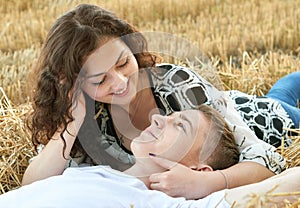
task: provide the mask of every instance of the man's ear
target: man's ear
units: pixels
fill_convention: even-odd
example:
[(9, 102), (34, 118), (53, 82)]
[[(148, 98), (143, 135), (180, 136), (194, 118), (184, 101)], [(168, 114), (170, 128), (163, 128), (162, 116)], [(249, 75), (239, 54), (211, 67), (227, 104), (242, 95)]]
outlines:
[(199, 164), (198, 166), (191, 166), (189, 167), (193, 170), (200, 171), (213, 171), (213, 168), (211, 166), (203, 164)]

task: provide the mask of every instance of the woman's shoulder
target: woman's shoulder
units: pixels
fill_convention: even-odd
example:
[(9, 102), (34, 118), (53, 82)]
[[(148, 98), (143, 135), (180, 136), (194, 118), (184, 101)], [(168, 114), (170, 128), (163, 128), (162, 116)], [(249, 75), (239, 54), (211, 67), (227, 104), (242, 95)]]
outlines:
[(182, 81), (193, 80), (201, 80), (201, 76), (194, 71), (192, 69), (185, 66), (178, 65), (174, 64), (166, 63), (161, 63), (156, 65), (155, 66), (155, 67), (150, 70), (151, 75), (159, 79), (164, 80)]
[(232, 99), (252, 99), (256, 98), (256, 95), (251, 95), (241, 91), (237, 90), (229, 90), (227, 91), (223, 91)]
[(213, 102), (215, 95), (219, 95), (214, 87), (194, 71), (186, 67), (173, 64), (164, 63), (158, 65), (154, 68), (149, 71), (151, 80), (152, 87), (155, 95), (163, 102), (167, 102), (166, 106), (171, 105), (173, 109), (175, 108), (181, 110), (185, 109), (196, 108), (200, 104), (204, 103), (208, 104)]
[(185, 66), (179, 65), (168, 63), (158, 63), (160, 64), (156, 64), (156, 68), (158, 68), (162, 70), (171, 71), (178, 70), (189, 71), (193, 71), (190, 68)]

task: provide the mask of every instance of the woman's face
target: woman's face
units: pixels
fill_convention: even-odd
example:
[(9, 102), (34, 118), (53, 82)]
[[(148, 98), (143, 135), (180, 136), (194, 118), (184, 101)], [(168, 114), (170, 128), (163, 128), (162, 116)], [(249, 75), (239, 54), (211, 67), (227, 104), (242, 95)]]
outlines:
[(204, 141), (207, 136), (210, 127), (210, 123), (201, 111), (197, 110), (186, 110), (188, 111), (176, 112), (169, 116), (153, 115), (152, 118), (151, 125), (141, 133), (139, 137), (135, 138), (131, 144), (131, 149), (136, 157), (148, 157), (150, 152), (176, 162), (181, 162), (182, 164), (189, 165), (188, 163), (195, 162), (195, 160), (199, 161), (199, 152)]
[(94, 100), (105, 103), (122, 105), (127, 104), (135, 97), (137, 89), (138, 73), (138, 65), (136, 60), (131, 51), (125, 43), (119, 39), (110, 39), (103, 44), (96, 50), (88, 56), (83, 66), (83, 69), (86, 73), (82, 89)]

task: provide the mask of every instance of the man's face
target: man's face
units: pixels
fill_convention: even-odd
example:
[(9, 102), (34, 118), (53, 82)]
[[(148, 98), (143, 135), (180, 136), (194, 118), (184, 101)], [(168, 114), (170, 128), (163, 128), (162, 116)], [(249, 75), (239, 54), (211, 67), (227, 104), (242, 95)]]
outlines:
[(210, 128), (210, 123), (201, 111), (197, 110), (186, 110), (188, 111), (176, 112), (169, 116), (154, 115), (152, 116), (151, 125), (141, 133), (139, 137), (135, 138), (131, 144), (131, 148), (134, 154), (137, 158), (142, 157), (148, 157), (150, 152), (173, 161), (180, 162), (185, 165), (189, 165), (192, 160), (199, 160), (199, 152)]

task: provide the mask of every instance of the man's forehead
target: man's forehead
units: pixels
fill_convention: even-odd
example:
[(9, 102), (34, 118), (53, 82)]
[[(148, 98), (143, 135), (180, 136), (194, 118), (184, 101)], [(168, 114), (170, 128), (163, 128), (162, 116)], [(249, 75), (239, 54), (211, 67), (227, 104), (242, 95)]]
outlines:
[(175, 112), (170, 115), (176, 117), (180, 117), (184, 120), (185, 120), (190, 124), (192, 128), (197, 129), (200, 127), (198, 126), (202, 126), (205, 121), (206, 123), (206, 119), (204, 115), (201, 111), (197, 110), (183, 110), (185, 111)]

